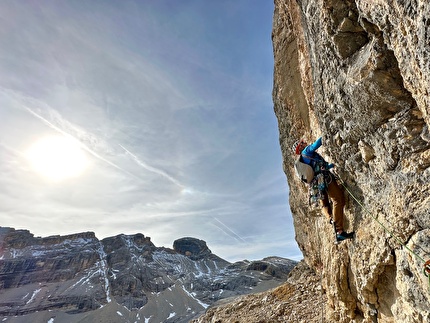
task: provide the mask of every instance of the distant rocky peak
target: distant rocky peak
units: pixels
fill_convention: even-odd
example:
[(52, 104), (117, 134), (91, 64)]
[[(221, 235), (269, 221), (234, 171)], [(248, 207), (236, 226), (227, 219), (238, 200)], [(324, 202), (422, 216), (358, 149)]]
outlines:
[(30, 254), (36, 254), (52, 252), (63, 252), (70, 249), (79, 248), (85, 245), (99, 242), (98, 240), (93, 232), (86, 232), (62, 236), (58, 235), (43, 237), (34, 237), (34, 235), (27, 230), (17, 230), (13, 228), (5, 227), (0, 227), (0, 251), (3, 250), (0, 257), (6, 258), (10, 257), (14, 258), (18, 256), (27, 256)]
[(14, 228), (4, 227), (0, 227), (0, 246), (2, 249), (8, 247), (16, 248), (23, 247), (29, 243), (29, 240), (33, 241), (35, 240), (33, 234), (32, 234), (27, 230), (15, 230)]
[(212, 254), (211, 250), (207, 246), (205, 241), (194, 238), (189, 237), (185, 237), (174, 241), (173, 246), (174, 251), (186, 256), (193, 260), (199, 260), (209, 256)]
[(108, 253), (114, 250), (119, 250), (122, 248), (126, 248), (130, 250), (136, 249), (134, 250), (142, 251), (142, 249), (149, 250), (156, 247), (151, 241), (149, 237), (145, 237), (142, 233), (138, 233), (133, 235), (128, 235), (122, 234), (111, 237), (106, 238), (101, 241), (106, 252)]
[(28, 231), (0, 227), (0, 322), (10, 318), (16, 323), (39, 322), (52, 322), (54, 317), (56, 322), (104, 322), (108, 323), (131, 322), (171, 322), (184, 323), (201, 313), (209, 306), (220, 300), (256, 291), (263, 291), (282, 283), (295, 263), (285, 259), (264, 259), (253, 264), (247, 261), (232, 264), (212, 253), (207, 246), (205, 241), (188, 237), (174, 241), (174, 249), (157, 247), (143, 234), (126, 235), (122, 234), (98, 240), (92, 232), (81, 233), (65, 236), (53, 236), (45, 238), (35, 237)]

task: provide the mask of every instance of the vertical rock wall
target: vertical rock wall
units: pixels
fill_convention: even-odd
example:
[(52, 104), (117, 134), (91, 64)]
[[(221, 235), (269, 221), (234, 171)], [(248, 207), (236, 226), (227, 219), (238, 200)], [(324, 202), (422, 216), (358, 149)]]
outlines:
[[(430, 4), (424, 0), (276, 0), (272, 34), (275, 62), (273, 98), (275, 112), (279, 122), (280, 142), (290, 189), (290, 205), (293, 213), (297, 241), (308, 264), (323, 276), (323, 287), (328, 297), (327, 320), (341, 322), (430, 322), (430, 285), (423, 273), (423, 260), (430, 260), (430, 136), (428, 128), (430, 121)], [(334, 245), (334, 231), (317, 209), (311, 209), (308, 204), (307, 187), (295, 178), (293, 171), (294, 158), (290, 148), (296, 140), (304, 136), (309, 142), (323, 136), (323, 146), (319, 152), (336, 165), (335, 170), (346, 183), (349, 190), (371, 213), (367, 212), (347, 194), (346, 219), (347, 230), (356, 230), (356, 240)]]

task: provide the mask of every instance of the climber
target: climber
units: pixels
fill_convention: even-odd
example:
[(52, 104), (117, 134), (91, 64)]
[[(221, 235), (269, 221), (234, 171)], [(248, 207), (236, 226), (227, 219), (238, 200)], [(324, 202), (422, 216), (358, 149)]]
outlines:
[[(317, 179), (319, 174), (323, 174), (319, 176), (323, 179), (323, 189), (320, 184), (319, 186), (322, 192), (319, 202), (322, 208), (322, 213), (329, 219), (330, 223), (334, 223), (336, 234), (336, 238), (337, 242), (353, 238), (354, 232), (346, 233), (343, 228), (344, 222), (344, 212), (345, 198), (343, 192), (338, 184), (337, 184), (335, 176), (329, 170), (335, 166), (326, 162), (323, 157), (315, 151), (322, 145), (322, 139), (320, 136), (313, 144), (309, 145), (303, 139), (296, 142), (293, 146), (293, 152), (297, 155), (301, 155), (300, 160), (306, 164), (311, 166), (314, 172), (314, 180)], [(330, 204), (329, 197), (332, 202), (332, 207)]]

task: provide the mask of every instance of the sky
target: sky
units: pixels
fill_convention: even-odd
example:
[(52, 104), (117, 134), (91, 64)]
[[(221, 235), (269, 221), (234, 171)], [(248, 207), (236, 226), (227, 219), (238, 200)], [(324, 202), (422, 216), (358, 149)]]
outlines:
[(0, 225), (29, 230), (36, 236), (63, 235), (91, 231), (100, 239), (119, 234), (144, 233), (157, 246), (172, 247), (174, 239), (193, 237), (204, 240), (213, 253), (231, 262), (277, 256), (298, 260), (302, 257), (294, 238), (294, 230), (288, 202), (288, 186), (282, 167), (277, 121), (273, 111), (273, 55), (271, 38), (273, 2), (265, 0), (206, 0), (38, 1), (0, 1)]

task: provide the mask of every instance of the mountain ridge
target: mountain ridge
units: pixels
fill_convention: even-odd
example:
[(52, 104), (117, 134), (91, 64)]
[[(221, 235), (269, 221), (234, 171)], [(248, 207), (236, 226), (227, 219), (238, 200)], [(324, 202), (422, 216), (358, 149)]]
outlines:
[(173, 249), (155, 246), (148, 237), (140, 233), (132, 235), (121, 234), (99, 240), (92, 231), (62, 236), (36, 237), (27, 230), (0, 227), (0, 319), (22, 322), (52, 319), (56, 322), (83, 322), (103, 318), (103, 322), (187, 322), (192, 318), (198, 316), (218, 300), (275, 287), (284, 282), (296, 262), (278, 257), (270, 257), (255, 261), (243, 261), (231, 263), (213, 254), (207, 246), (205, 241), (190, 237), (174, 240)]

